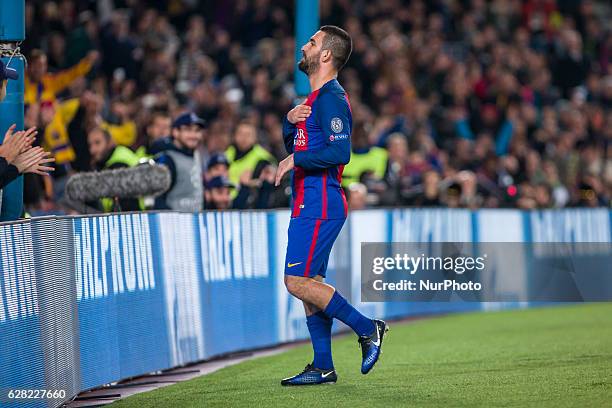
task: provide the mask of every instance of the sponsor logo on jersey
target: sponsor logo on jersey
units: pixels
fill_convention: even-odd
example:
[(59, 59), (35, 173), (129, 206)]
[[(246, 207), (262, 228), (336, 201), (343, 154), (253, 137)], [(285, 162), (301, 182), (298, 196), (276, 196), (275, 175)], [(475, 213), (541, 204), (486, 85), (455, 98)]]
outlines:
[(331, 135), (329, 136), (329, 140), (332, 142), (342, 140), (346, 140), (350, 137), (349, 136), (348, 134), (341, 134), (337, 135)]

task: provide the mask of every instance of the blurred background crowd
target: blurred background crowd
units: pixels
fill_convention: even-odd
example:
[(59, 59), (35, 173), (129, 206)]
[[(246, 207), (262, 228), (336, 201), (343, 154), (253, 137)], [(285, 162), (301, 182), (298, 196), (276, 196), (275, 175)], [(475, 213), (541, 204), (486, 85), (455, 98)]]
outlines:
[[(353, 37), (354, 52), (339, 79), (349, 95), (353, 111), (352, 160), (345, 170), (344, 183), (352, 209), (376, 206), (517, 207), (526, 209), (577, 206), (610, 206), (612, 197), (612, 43), (611, 10), (609, 2), (582, 0), (409, 0), (320, 0), (321, 24), (338, 24)], [(29, 62), (25, 87), (26, 127), (38, 126), (40, 144), (54, 153), (56, 170), (51, 177), (26, 175), (25, 202), (31, 214), (68, 211), (62, 204), (64, 185), (72, 173), (100, 168), (100, 155), (88, 145), (87, 134), (93, 129), (102, 129), (113, 138), (108, 143), (128, 147), (140, 157), (152, 156), (164, 148), (159, 141), (170, 135), (173, 120), (184, 112), (193, 112), (204, 120), (201, 143), (197, 147), (207, 208), (265, 208), (289, 206), (290, 196), (288, 179), (280, 189), (273, 188), (275, 164), (286, 156), (282, 136), (282, 119), (296, 100), (292, 80), (296, 61), (293, 33), (294, 10), (292, 0), (179, 0), (157, 1), (133, 0), (27, 0), (26, 5), (26, 40), (21, 47)], [(238, 163), (255, 148), (257, 160)]]

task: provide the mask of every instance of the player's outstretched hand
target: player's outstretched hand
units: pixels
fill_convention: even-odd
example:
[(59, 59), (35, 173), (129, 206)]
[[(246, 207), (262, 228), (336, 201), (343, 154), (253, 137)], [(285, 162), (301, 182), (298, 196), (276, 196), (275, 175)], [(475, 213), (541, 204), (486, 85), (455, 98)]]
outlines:
[(290, 123), (295, 124), (302, 121), (306, 120), (310, 115), (312, 111), (311, 107), (307, 105), (302, 104), (296, 106), (291, 110), (287, 114), (287, 118)]
[(294, 168), (294, 158), (293, 153), (279, 163), (276, 173), (275, 182), (275, 186), (279, 186), (283, 176)]

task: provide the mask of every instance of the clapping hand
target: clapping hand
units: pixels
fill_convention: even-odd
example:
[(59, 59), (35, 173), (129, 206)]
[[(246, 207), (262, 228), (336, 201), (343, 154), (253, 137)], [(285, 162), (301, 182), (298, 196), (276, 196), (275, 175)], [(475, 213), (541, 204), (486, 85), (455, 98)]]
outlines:
[(13, 164), (16, 158), (22, 153), (31, 148), (37, 134), (37, 130), (34, 126), (26, 131), (22, 131), (14, 132), (16, 125), (13, 125), (6, 131), (3, 143), (0, 146), (0, 156), (4, 157), (9, 164)]
[(49, 172), (54, 170), (54, 168), (46, 165), (55, 161), (55, 159), (51, 157), (51, 153), (45, 151), (40, 147), (34, 147), (20, 154), (13, 163), (17, 168), (20, 173), (32, 173), (40, 175), (48, 175)]

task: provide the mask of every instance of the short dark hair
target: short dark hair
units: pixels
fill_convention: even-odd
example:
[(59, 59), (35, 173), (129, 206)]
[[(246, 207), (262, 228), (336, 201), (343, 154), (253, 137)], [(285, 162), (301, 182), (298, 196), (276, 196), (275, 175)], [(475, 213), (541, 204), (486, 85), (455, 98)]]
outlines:
[(46, 54), (40, 49), (33, 49), (30, 53), (30, 60), (33, 61), (38, 59), (42, 57), (46, 57)]
[(162, 117), (160, 118), (166, 118), (170, 119), (170, 115), (168, 112), (168, 111), (160, 109), (156, 109), (151, 112), (151, 121), (150, 119), (151, 124), (155, 119)]
[(319, 29), (326, 34), (323, 40), (322, 50), (330, 50), (332, 55), (334, 67), (339, 71), (347, 63), (352, 51), (352, 40), (349, 34), (344, 30), (336, 26), (330, 25), (325, 25)]
[(97, 132), (101, 132), (107, 142), (112, 141), (114, 141), (110, 132), (106, 129), (99, 126), (95, 126), (91, 128), (88, 133), (89, 134), (95, 131)]
[(240, 126), (247, 126), (257, 130), (257, 126), (250, 121), (250, 120), (243, 118), (244, 119), (240, 119), (234, 128), (234, 134)]

